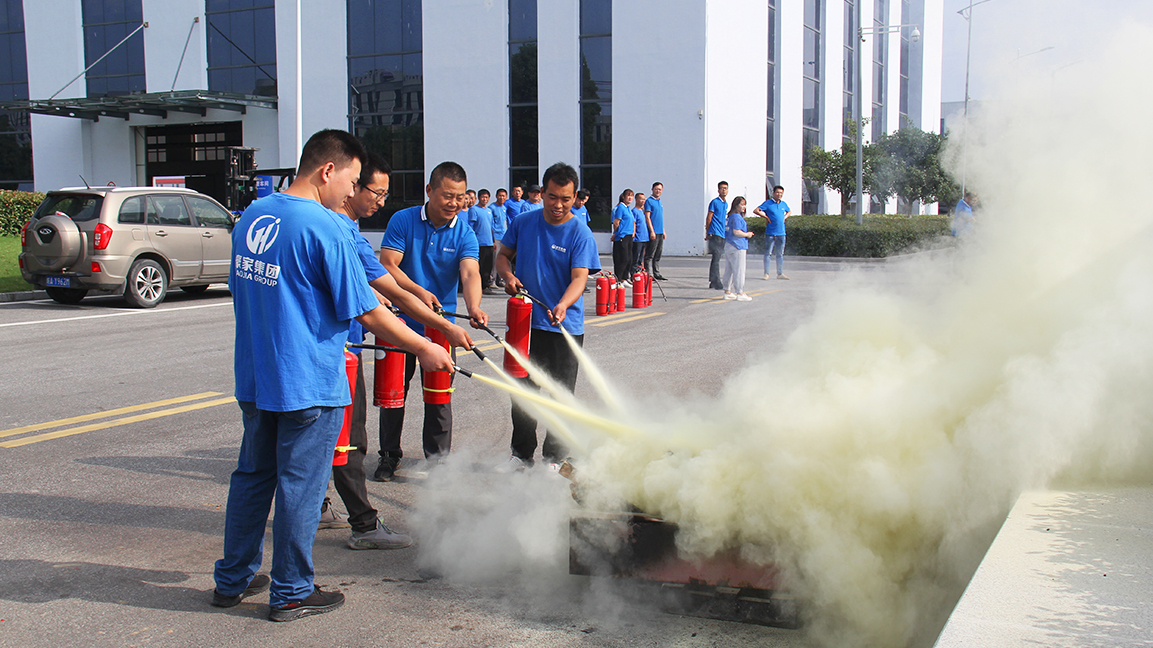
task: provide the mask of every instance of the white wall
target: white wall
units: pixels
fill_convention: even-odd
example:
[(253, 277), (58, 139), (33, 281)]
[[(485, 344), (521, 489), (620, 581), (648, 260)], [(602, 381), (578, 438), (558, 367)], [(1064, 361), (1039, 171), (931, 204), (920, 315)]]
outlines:
[[(301, 58), (301, 68), (304, 65), (302, 43), (298, 46), (296, 33), (298, 27), (297, 4), (291, 1), (276, 3), (275, 8), (278, 108), (279, 156), (278, 167), (295, 167), (298, 161), (300, 152), (310, 133), (304, 130), (302, 118), (300, 127), (297, 126), (297, 99), (296, 90), (298, 49), (302, 51)], [(305, 26), (301, 21), (300, 32), (305, 32)], [(347, 79), (347, 68), (341, 78)], [(300, 100), (304, 102), (303, 86)], [(342, 29), (340, 33), (344, 34), (346, 30)]]
[[(163, 92), (171, 90), (207, 89), (206, 26), (204, 15), (205, 4), (203, 0), (142, 0), (143, 17), (149, 26), (144, 30), (146, 85), (147, 92)], [(188, 45), (186, 54), (184, 48), (186, 41)], [(194, 23), (193, 18), (199, 18), (199, 22)], [(181, 65), (182, 52), (185, 57)]]
[[(822, 147), (828, 150), (840, 150), (843, 140), (843, 96), (845, 81), (844, 65), (845, 17), (843, 3), (835, 2), (826, 6), (822, 28), (822, 51), (823, 67), (821, 80), (822, 122)], [(841, 210), (841, 200), (840, 193), (829, 189), (822, 189), (822, 213), (839, 214)], [(798, 202), (794, 211), (800, 213), (800, 206)]]
[[(776, 182), (785, 188), (785, 201), (794, 207), (795, 212), (800, 213), (802, 183), (801, 166), (803, 151), (802, 127), (803, 119), (803, 81), (804, 59), (803, 53), (804, 19), (803, 2), (777, 2), (777, 20), (779, 27), (778, 85), (779, 109), (777, 114), (779, 151), (777, 178)], [(762, 203), (763, 198), (752, 206)]]
[[(24, 0), (24, 13), (27, 55), (29, 95), (31, 99), (48, 99), (84, 69), (81, 5), (75, 0)], [(81, 184), (79, 175), (90, 176), (88, 146), (83, 136), (83, 120), (33, 114), (30, 120), (34, 150), (33, 157), (35, 188), (40, 191)], [(60, 93), (59, 98), (83, 97), (86, 93), (85, 81), (82, 76)], [(55, 38), (44, 38), (44, 34), (55, 34)]]
[(508, 183), (508, 51), (507, 38), (508, 20), (507, 3), (481, 0), (439, 0), (426, 2), (423, 17), (424, 120), (425, 124), (425, 179), (437, 164), (450, 160), (461, 164), (467, 171), (469, 188), (488, 188), (492, 194)]
[[(309, 2), (302, 0), (302, 59), (304, 110), (302, 117), (304, 142), (312, 134), (323, 129), (348, 130), (349, 82), (348, 84), (346, 2)], [(278, 90), (283, 98), (285, 92), (291, 89), (288, 79), (283, 76), (278, 62)], [(288, 3), (277, 2), (278, 56), (280, 44), (279, 5)], [(277, 103), (281, 113), (285, 112), (283, 104)]]
[[(942, 84), (943, 42), (944, 38), (943, 19), (943, 0), (922, 0), (923, 6), (920, 46), (923, 52), (920, 90), (921, 118), (921, 129), (930, 132), (940, 132), (941, 125), (941, 102), (937, 99), (941, 96)], [(931, 214), (939, 214), (939, 204), (922, 205), (922, 213)]]
[[(556, 162), (566, 162), (579, 170), (581, 149), (580, 136), (580, 87), (579, 0), (538, 0), (538, 166), (540, 173)], [(614, 68), (614, 109), (617, 83)], [(614, 37), (616, 29), (614, 8)]]
[[(705, 0), (633, 0), (614, 3), (613, 30), (613, 200), (625, 187), (648, 194), (653, 181), (664, 183), (663, 205), (666, 235), (664, 254), (700, 254), (703, 249), (703, 227), (705, 208), (713, 195), (705, 170), (705, 34), (701, 27), (705, 19)], [(758, 169), (764, 172), (763, 154)]]

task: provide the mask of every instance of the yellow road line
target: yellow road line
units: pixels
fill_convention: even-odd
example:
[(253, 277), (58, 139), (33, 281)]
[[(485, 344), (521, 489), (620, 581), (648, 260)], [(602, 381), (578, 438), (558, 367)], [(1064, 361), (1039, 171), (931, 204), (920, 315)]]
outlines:
[[(696, 304), (710, 302), (714, 302), (735, 301), (733, 300), (724, 300), (723, 295), (722, 296), (705, 298), (691, 301), (690, 303)], [(772, 290), (764, 290), (745, 293), (751, 296), (755, 296), (779, 292), (783, 289), (776, 289)]]
[(653, 317), (664, 315), (664, 312), (653, 312), (651, 313), (647, 313), (635, 315), (625, 318), (607, 322), (603, 322), (592, 324), (590, 325), (600, 327), (613, 325), (621, 323), (630, 322)]
[(203, 402), (132, 416), (117, 419), (100, 423), (65, 429), (43, 434), (31, 436), (0, 443), (0, 447), (9, 448), (17, 447), (29, 444), (78, 434), (90, 431), (109, 428), (163, 417), (234, 402), (236, 398), (229, 397)]
[(115, 409), (37, 424), (10, 429), (0, 432), (0, 438), (51, 428), (58, 427), (149, 409), (222, 395), (218, 392), (204, 392), (201, 393)]

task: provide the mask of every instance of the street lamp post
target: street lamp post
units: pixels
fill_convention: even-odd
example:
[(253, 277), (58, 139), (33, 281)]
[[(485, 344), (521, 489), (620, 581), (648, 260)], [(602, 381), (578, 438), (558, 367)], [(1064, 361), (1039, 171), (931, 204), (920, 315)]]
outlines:
[[(964, 108), (963, 112), (965, 123), (967, 124), (969, 100), (970, 61), (971, 49), (972, 23), (972, 9), (976, 6), (992, 0), (971, 0), (969, 5), (957, 11), (967, 22), (967, 35), (966, 58), (964, 104)], [(962, 180), (961, 185), (962, 197), (964, 194), (967, 172), (967, 161), (964, 154), (964, 140), (962, 140)]]
[(920, 38), (920, 32), (916, 25), (909, 24), (893, 25), (866, 28), (862, 26), (862, 3), (858, 0), (856, 4), (856, 14), (859, 42), (856, 53), (855, 98), (855, 105), (857, 120), (855, 137), (856, 151), (856, 178), (855, 211), (857, 225), (863, 225), (863, 133), (864, 123), (862, 103), (861, 81), (862, 75), (862, 45), (867, 35), (875, 35), (896, 33), (905, 28), (913, 28), (910, 37), (913, 42), (918, 42)]

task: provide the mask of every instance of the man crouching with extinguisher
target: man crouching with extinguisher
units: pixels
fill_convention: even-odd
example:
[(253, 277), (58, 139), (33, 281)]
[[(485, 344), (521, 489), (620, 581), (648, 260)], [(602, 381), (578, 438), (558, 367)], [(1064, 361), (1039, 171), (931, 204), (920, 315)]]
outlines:
[[(552, 304), (551, 309), (533, 306), (529, 350), (532, 362), (570, 391), (574, 391), (578, 372), (578, 361), (561, 332), (561, 325), (583, 347), (584, 319), (583, 294), (589, 274), (600, 270), (598, 251), (592, 232), (583, 219), (574, 218), (571, 210), (580, 182), (574, 167), (558, 162), (546, 170), (543, 179), (543, 206), (521, 214), (511, 223), (502, 240), (502, 246), (496, 261), (496, 270), (505, 282), (505, 291), (512, 296), (524, 291), (546, 304)], [(510, 459), (497, 469), (501, 472), (512, 472), (532, 466), (537, 445), (536, 420), (513, 402), (512, 409), (513, 428)], [(567, 457), (568, 449), (547, 430), (541, 456), (556, 470)], [(527, 389), (538, 389), (528, 377), (521, 380)], [(516, 254), (516, 275), (512, 270), (512, 257)]]

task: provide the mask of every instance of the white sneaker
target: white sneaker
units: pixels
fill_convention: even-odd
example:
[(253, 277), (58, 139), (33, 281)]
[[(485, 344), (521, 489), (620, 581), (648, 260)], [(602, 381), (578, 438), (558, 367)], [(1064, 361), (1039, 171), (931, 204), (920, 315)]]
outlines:
[(766, 280), (770, 280), (773, 278), (771, 274), (769, 274), (765, 273), (763, 279)]
[(737, 299), (737, 295), (734, 294), (730, 292), (726, 292), (723, 296), (724, 301), (725, 300), (732, 300)]
[(777, 277), (777, 279), (784, 280), (789, 280), (789, 277), (783, 274), (778, 274)]
[(741, 293), (735, 296), (737, 301), (746, 302), (752, 301), (752, 298), (748, 295), (744, 293)]
[(413, 542), (410, 536), (393, 531), (378, 519), (376, 529), (362, 533), (353, 532), (347, 541), (348, 546), (355, 550), (380, 549), (397, 549), (410, 546)]
[(502, 474), (510, 474), (510, 473), (523, 471), (531, 466), (532, 464), (514, 455), (510, 457), (507, 461), (497, 466), (495, 472)]
[(621, 282), (623, 286), (627, 288), (631, 288), (632, 287), (632, 283), (630, 281), (626, 280), (626, 281)]

